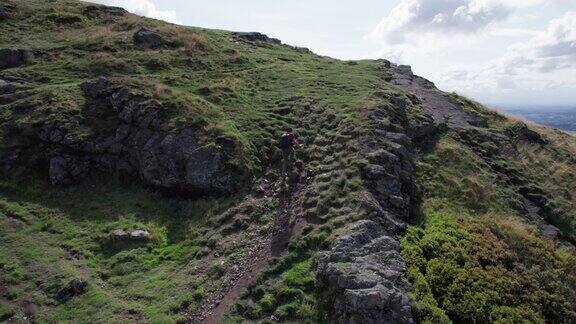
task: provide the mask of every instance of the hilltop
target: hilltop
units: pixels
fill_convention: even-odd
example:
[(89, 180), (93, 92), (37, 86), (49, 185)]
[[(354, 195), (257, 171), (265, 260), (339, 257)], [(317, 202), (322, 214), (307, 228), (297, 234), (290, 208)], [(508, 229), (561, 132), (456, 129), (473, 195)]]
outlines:
[[(363, 323), (538, 322), (576, 322), (576, 138), (561, 132), (507, 118), (457, 94), (441, 92), (429, 81), (413, 74), (410, 68), (383, 60), (340, 61), (258, 34), (179, 26), (131, 14), (122, 9), (69, 0), (0, 0), (0, 321), (17, 322), (318, 322)], [(302, 144), (286, 187), (279, 180), (281, 154), (276, 145), (283, 128), (293, 126)]]

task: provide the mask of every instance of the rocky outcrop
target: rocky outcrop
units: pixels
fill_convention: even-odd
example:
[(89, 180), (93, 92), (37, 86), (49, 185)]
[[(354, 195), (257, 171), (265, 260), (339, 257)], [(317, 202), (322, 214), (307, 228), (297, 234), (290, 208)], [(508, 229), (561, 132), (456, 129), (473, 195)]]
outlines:
[(76, 296), (83, 295), (86, 291), (88, 284), (84, 279), (80, 278), (74, 278), (64, 287), (58, 291), (56, 298), (61, 301), (65, 301)]
[(169, 45), (168, 42), (157, 32), (143, 27), (133, 34), (133, 38), (134, 44), (143, 47), (151, 49), (157, 49)]
[(397, 65), (385, 60), (379, 60), (380, 64), (389, 72), (392, 74), (391, 82), (415, 96), (421, 103), (422, 108), (427, 115), (431, 116), (436, 125), (445, 124), (454, 128), (463, 128), (479, 126), (483, 125), (484, 121), (477, 116), (466, 112), (444, 93), (436, 88), (433, 82), (413, 74), (410, 66), (406, 65)]
[[(330, 314), (330, 321), (340, 323), (414, 323), (415, 321), (408, 293), (410, 286), (404, 275), (406, 267), (400, 253), (400, 245), (396, 237), (404, 231), (409, 220), (412, 195), (413, 156), (412, 139), (405, 133), (414, 127), (406, 118), (392, 122), (386, 114), (387, 110), (376, 107), (369, 114), (373, 128), (372, 136), (365, 139), (361, 153), (368, 162), (363, 168), (362, 174), (365, 185), (369, 192), (361, 201), (369, 219), (360, 220), (345, 230), (343, 235), (336, 240), (331, 249), (320, 253), (316, 271), (321, 289), (325, 294), (323, 301), (327, 307), (333, 310)], [(423, 129), (413, 130), (415, 134), (424, 134), (433, 129), (432, 118), (428, 117), (417, 126)], [(404, 109), (407, 105), (400, 100), (390, 100), (397, 108)]]
[(400, 247), (398, 241), (387, 235), (386, 231), (376, 222), (368, 220), (361, 220), (346, 229), (346, 234), (337, 239), (330, 251), (321, 252), (318, 261), (317, 271), (322, 285), (328, 288), (325, 292), (325, 296), (332, 308), (330, 315), (330, 323), (414, 323), (411, 304), (406, 292), (409, 288), (409, 283), (404, 277), (406, 266), (400, 254)]
[(3, 69), (15, 67), (25, 64), (33, 59), (33, 55), (31, 51), (20, 49), (8, 48), (0, 49), (0, 69)]
[(0, 79), (0, 95), (9, 94), (11, 94), (15, 92), (17, 88), (17, 86), (15, 83), (7, 82), (3, 80)]
[(264, 34), (257, 32), (233, 32), (233, 37), (240, 40), (252, 42), (259, 42), (273, 44), (281, 44), (280, 40), (275, 38), (271, 38)]
[[(160, 103), (132, 93), (127, 87), (113, 84), (104, 77), (93, 81), (85, 82), (81, 87), (86, 96), (85, 115), (96, 114), (94, 117), (79, 121), (84, 129), (88, 129), (91, 136), (80, 138), (63, 125), (52, 122), (34, 126), (38, 134), (28, 134), (27, 140), (23, 142), (21, 131), (17, 129), (7, 131), (6, 136), (16, 143), (0, 161), (6, 171), (18, 166), (22, 166), (24, 162), (39, 164), (46, 163), (50, 180), (55, 185), (68, 185), (76, 183), (96, 171), (117, 173), (123, 175), (140, 178), (146, 183), (161, 189), (192, 194), (228, 194), (240, 187), (247, 176), (243, 172), (228, 165), (229, 153), (215, 147), (199, 144), (195, 128), (185, 127), (177, 130), (171, 129), (164, 129), (161, 114), (162, 107)], [(104, 128), (94, 126), (98, 119), (105, 119), (108, 126)], [(222, 148), (229, 144), (233, 147), (235, 143), (223, 143)], [(18, 141), (13, 140), (20, 136)]]
[(122, 16), (128, 13), (125, 9), (118, 7), (113, 7), (97, 5), (88, 5), (83, 11), (84, 15), (90, 18), (101, 18), (118, 16)]

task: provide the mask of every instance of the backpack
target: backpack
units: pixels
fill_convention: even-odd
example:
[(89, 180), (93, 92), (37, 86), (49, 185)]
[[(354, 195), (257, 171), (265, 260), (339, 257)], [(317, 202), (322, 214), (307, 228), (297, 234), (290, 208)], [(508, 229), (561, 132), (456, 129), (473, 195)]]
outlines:
[(278, 144), (278, 147), (283, 149), (290, 148), (292, 145), (293, 144), (289, 134), (284, 133), (281, 137)]

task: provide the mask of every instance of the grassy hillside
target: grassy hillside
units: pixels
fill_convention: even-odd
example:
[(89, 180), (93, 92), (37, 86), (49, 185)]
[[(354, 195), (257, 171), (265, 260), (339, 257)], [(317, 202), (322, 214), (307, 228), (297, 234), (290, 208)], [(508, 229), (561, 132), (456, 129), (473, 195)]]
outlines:
[[(416, 180), (421, 196), (416, 212), (417, 220), (402, 240), (403, 254), (409, 266), (408, 275), (413, 285), (413, 296), (418, 302), (418, 311), (423, 322), (438, 323), (442, 322), (553, 323), (570, 323), (576, 320), (576, 256), (573, 243), (575, 227), (573, 188), (576, 171), (573, 156), (574, 137), (555, 131), (534, 127), (542, 133), (528, 139), (521, 135), (526, 126), (520, 122), (496, 115), (466, 100), (464, 108), (471, 104), (484, 115), (489, 125), (487, 132), (478, 130), (471, 136), (464, 131), (445, 131), (436, 138), (432, 148), (426, 147), (416, 167)], [(552, 198), (545, 204), (559, 210), (544, 213), (547, 217), (546, 221), (557, 226), (564, 239), (552, 241), (543, 234), (542, 224), (528, 217), (522, 192), (525, 187), (535, 188), (541, 195)], [(490, 131), (510, 134), (516, 138), (506, 154), (497, 154), (499, 145), (487, 136)]]
[[(294, 321), (323, 322), (328, 314), (314, 270), (317, 253), (326, 249), (356, 220), (372, 217), (366, 205), (371, 190), (364, 175), (374, 156), (366, 155), (369, 140), (381, 137), (372, 118), (376, 113), (392, 129), (402, 133), (412, 122), (424, 119), (420, 100), (390, 82), (392, 72), (378, 61), (340, 61), (269, 40), (251, 41), (227, 31), (178, 26), (74, 0), (0, 0), (0, 8), (8, 8), (9, 16), (0, 20), (0, 47), (27, 50), (34, 56), (21, 65), (0, 69), (0, 79), (15, 85), (16, 90), (0, 94), (0, 238), (0, 320), (34, 320), (38, 322), (171, 322), (200, 321), (221, 294), (231, 308), (225, 310), (228, 321)], [(529, 137), (524, 124), (506, 119), (458, 96), (451, 97), (465, 112), (484, 119), (487, 126), (459, 131), (440, 124), (430, 138), (414, 139), (415, 166), (411, 224), (401, 242), (419, 318), (429, 322), (544, 322), (576, 322), (576, 216), (575, 207), (576, 139), (550, 130), (532, 126), (537, 138)], [(43, 128), (55, 126), (75, 139), (88, 142), (116, 133), (118, 120), (102, 106), (92, 106), (81, 85), (101, 77), (126, 90), (160, 115), (162, 132), (173, 133), (192, 126), (201, 146), (214, 148), (226, 158), (226, 165), (243, 176), (229, 193), (196, 192), (186, 193), (162, 190), (136, 176), (98, 169), (72, 187), (52, 187), (45, 155), (63, 148), (41, 138)], [(293, 126), (303, 144), (286, 188), (280, 188), (278, 137), (285, 126)], [(163, 39), (157, 47), (135, 43), (132, 36), (143, 26)], [(114, 230), (147, 230), (148, 239), (118, 242), (112, 236)], [(529, 221), (526, 198), (543, 203), (539, 210), (544, 223)], [(77, 277), (88, 284), (79, 294), (69, 285)], [(554, 238), (541, 231), (547, 223), (560, 229)], [(242, 281), (244, 290), (227, 294), (227, 287)], [(381, 169), (384, 174), (393, 173), (397, 165), (389, 164)], [(394, 143), (384, 142), (382, 150), (397, 148)], [(493, 134), (505, 134), (508, 139), (502, 143)]]

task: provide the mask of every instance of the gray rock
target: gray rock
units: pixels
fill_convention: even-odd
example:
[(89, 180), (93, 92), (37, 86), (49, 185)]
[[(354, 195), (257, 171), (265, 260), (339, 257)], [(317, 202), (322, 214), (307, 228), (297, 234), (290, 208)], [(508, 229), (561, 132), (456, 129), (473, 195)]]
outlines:
[(395, 207), (396, 208), (403, 208), (405, 205), (404, 199), (402, 197), (394, 195), (391, 195), (389, 199), (391, 205)]
[(385, 136), (386, 138), (387, 139), (398, 144), (405, 146), (410, 146), (411, 144), (411, 140), (407, 135), (403, 133), (387, 132)]
[(16, 90), (17, 89), (16, 84), (4, 81), (5, 80), (0, 80), (0, 95), (7, 94), (11, 94), (15, 92)]
[(88, 285), (87, 281), (81, 278), (74, 278), (64, 287), (58, 291), (56, 298), (61, 301), (65, 301), (73, 297), (81, 295), (85, 293)]
[(149, 238), (150, 234), (148, 231), (144, 230), (135, 230), (131, 232), (130, 233), (130, 238), (134, 240), (143, 240)]
[(540, 232), (542, 236), (546, 238), (551, 240), (555, 240), (560, 236), (561, 232), (558, 228), (552, 225), (545, 225), (540, 227)]
[(143, 27), (133, 34), (133, 40), (136, 45), (141, 46), (152, 49), (156, 49), (161, 47), (167, 45), (165, 39), (157, 32)]
[(71, 175), (68, 172), (68, 161), (64, 158), (60, 156), (57, 156), (50, 159), (49, 166), (49, 174), (50, 180), (53, 185), (67, 185), (72, 183)]
[(234, 32), (233, 35), (234, 38), (247, 41), (254, 42), (261, 42), (273, 44), (281, 44), (281, 41), (277, 39), (268, 37), (267, 35), (257, 32)]
[(125, 240), (129, 238), (129, 233), (128, 233), (122, 229), (118, 229), (111, 232), (110, 235), (111, 240), (116, 241), (120, 241)]
[(398, 71), (403, 74), (411, 76), (413, 73), (410, 65), (399, 65), (397, 68)]
[(91, 98), (96, 98), (99, 96), (107, 89), (111, 86), (111, 82), (106, 78), (105, 77), (101, 77), (99, 78), (91, 81), (87, 81), (81, 84), (81, 88), (85, 94)]
[(105, 6), (97, 5), (89, 5), (83, 10), (83, 14), (88, 17), (93, 18), (102, 18), (108, 16), (122, 16), (128, 13), (125, 9), (118, 7)]
[(401, 257), (399, 243), (393, 238), (387, 235), (383, 228), (375, 222), (367, 220), (363, 220), (355, 223), (340, 237), (335, 241), (331, 249), (320, 253), (316, 268), (316, 272), (321, 290), (324, 292), (323, 300), (332, 311), (328, 321), (338, 323), (415, 323), (411, 304), (408, 296), (409, 284), (403, 276), (406, 269), (404, 262)]
[(384, 59), (379, 59), (375, 62), (377, 62), (382, 65), (386, 68), (390, 68), (392, 67), (392, 63), (388, 60)]
[(0, 21), (2, 21), (10, 19), (12, 17), (16, 10), (16, 7), (10, 4), (0, 4)]
[(3, 69), (15, 67), (22, 65), (32, 60), (33, 56), (32, 52), (26, 50), (10, 48), (4, 48), (0, 50), (0, 69)]

